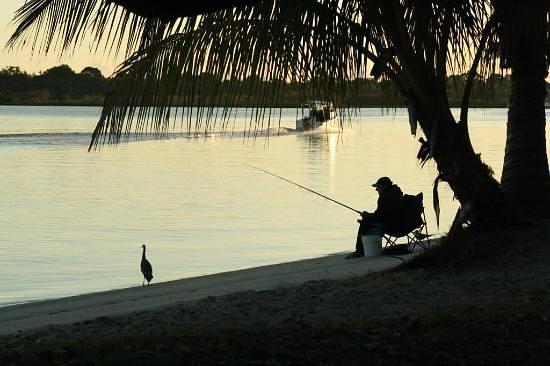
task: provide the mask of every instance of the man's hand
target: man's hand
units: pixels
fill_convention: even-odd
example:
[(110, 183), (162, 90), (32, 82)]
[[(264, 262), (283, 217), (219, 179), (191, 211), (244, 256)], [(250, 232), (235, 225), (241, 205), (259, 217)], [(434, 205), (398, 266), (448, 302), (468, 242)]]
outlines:
[(362, 211), (364, 212), (361, 212), (361, 219), (358, 219), (357, 222), (360, 223), (361, 223), (363, 219), (367, 218), (367, 217), (371, 214), (366, 211)]

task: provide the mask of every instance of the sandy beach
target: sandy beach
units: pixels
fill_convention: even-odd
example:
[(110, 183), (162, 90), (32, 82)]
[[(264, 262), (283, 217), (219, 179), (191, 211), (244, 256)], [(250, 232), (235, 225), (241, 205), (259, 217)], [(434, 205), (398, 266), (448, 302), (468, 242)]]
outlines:
[(0, 335), (5, 335), (40, 327), (80, 322), (99, 317), (118, 315), (158, 308), (207, 297), (224, 295), (246, 291), (256, 291), (272, 289), (277, 287), (294, 285), (314, 280), (332, 280), (359, 277), (371, 272), (378, 272), (395, 266), (412, 257), (412, 255), (405, 255), (398, 258), (385, 256), (344, 260), (345, 254), (340, 253), (329, 256), (222, 273), (130, 288), (95, 293), (16, 305), (0, 308)]
[(209, 365), (550, 365), (550, 269), (547, 259), (550, 255), (550, 222), (545, 221), (529, 227), (491, 232), (445, 240), (431, 251), (409, 258), (406, 263), (390, 257), (343, 260), (343, 254), (155, 285), (30, 304), (1, 309), (0, 365), (156, 365), (179, 364)]

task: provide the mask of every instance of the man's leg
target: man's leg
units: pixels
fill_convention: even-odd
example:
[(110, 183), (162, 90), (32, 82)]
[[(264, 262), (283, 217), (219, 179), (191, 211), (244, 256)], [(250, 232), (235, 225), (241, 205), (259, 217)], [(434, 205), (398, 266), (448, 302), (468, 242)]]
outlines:
[(364, 253), (364, 249), (362, 243), (362, 238), (361, 238), (366, 231), (365, 226), (367, 225), (363, 223), (366, 221), (364, 220), (362, 220), (359, 227), (357, 235), (356, 243), (356, 247), (355, 252), (362, 255), (363, 257)]

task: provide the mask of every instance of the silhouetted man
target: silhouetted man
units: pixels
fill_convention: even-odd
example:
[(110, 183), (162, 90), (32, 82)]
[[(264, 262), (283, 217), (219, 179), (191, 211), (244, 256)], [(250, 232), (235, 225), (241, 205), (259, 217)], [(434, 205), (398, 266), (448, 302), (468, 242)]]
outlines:
[(384, 229), (392, 225), (396, 220), (403, 201), (403, 194), (400, 188), (387, 177), (380, 177), (372, 186), (376, 188), (379, 196), (377, 203), (377, 209), (372, 213), (364, 212), (361, 214), (362, 218), (357, 222), (361, 223), (357, 234), (356, 251), (348, 255), (345, 259), (360, 257), (364, 256), (364, 251), (361, 237), (370, 233), (383, 233)]

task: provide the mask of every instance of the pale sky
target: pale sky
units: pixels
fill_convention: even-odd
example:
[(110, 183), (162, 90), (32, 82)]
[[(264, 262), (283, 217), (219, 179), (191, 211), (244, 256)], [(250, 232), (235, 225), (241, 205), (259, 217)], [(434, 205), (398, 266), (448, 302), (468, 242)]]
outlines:
[(31, 55), (31, 51), (23, 49), (10, 51), (5, 46), (7, 41), (13, 32), (15, 28), (11, 22), (16, 10), (24, 4), (25, 0), (0, 0), (0, 69), (9, 66), (20, 66), (22, 70), (31, 73), (36, 73), (61, 64), (68, 64), (74, 71), (79, 72), (86, 66), (98, 67), (106, 77), (114, 71), (117, 62), (100, 53), (96, 54), (89, 52), (85, 46), (81, 47), (73, 56), (67, 56), (62, 59), (58, 58), (55, 52), (46, 57), (35, 55)]

